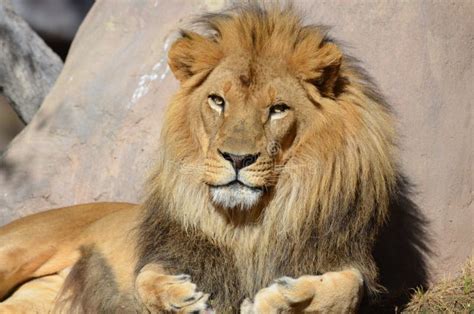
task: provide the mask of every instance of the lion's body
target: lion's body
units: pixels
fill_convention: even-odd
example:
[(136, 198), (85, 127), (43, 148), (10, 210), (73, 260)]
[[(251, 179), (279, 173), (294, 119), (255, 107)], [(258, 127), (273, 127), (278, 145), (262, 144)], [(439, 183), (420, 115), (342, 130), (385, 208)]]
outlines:
[[(149, 196), (142, 206), (123, 209), (101, 218), (72, 244), (75, 262), (81, 245), (82, 256), (72, 269), (63, 288), (62, 299), (82, 310), (99, 311), (129, 306), (131, 311), (142, 311), (144, 304), (149, 310), (162, 303), (148, 299), (149, 291), (158, 291), (150, 284), (153, 273), (173, 274), (188, 273), (201, 291), (213, 294), (211, 305), (220, 312), (235, 312), (244, 298), (257, 297), (249, 312), (266, 308), (263, 299), (276, 287), (264, 289), (280, 276), (300, 277), (306, 290), (321, 284), (317, 291), (328, 291), (306, 304), (312, 310), (353, 310), (360, 301), (361, 279), (370, 298), (378, 289), (377, 269), (372, 256), (374, 241), (387, 216), (389, 202), (397, 179), (393, 123), (387, 106), (363, 71), (326, 36), (323, 29), (313, 26), (304, 26), (293, 10), (244, 6), (224, 13), (206, 16), (200, 22), (210, 35), (203, 36), (193, 32), (184, 32), (169, 51), (170, 67), (181, 82), (181, 88), (171, 102), (165, 117), (156, 172), (149, 181)], [(94, 288), (101, 287), (99, 295), (92, 295)], [(333, 281), (346, 283), (338, 287)]]
[[(25, 217), (5, 226), (0, 229), (0, 262), (0, 299), (6, 296), (18, 284), (31, 279), (53, 274), (73, 266), (80, 256), (80, 247), (84, 245), (95, 245), (112, 259), (119, 263), (112, 262), (119, 269), (133, 262), (128, 252), (124, 252), (128, 245), (132, 245), (135, 241), (128, 234), (126, 230), (132, 230), (138, 219), (139, 209), (137, 205), (125, 203), (95, 203), (74, 206), (52, 210), (30, 216)], [(127, 261), (120, 260), (119, 252), (128, 257)]]

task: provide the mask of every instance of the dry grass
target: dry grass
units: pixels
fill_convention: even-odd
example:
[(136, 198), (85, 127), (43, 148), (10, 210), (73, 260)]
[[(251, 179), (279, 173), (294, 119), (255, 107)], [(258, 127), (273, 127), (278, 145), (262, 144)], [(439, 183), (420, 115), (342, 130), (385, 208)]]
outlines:
[(404, 312), (413, 313), (474, 313), (474, 257), (471, 257), (464, 267), (460, 275), (455, 278), (443, 280), (425, 291), (421, 289), (417, 289), (414, 293), (410, 302)]

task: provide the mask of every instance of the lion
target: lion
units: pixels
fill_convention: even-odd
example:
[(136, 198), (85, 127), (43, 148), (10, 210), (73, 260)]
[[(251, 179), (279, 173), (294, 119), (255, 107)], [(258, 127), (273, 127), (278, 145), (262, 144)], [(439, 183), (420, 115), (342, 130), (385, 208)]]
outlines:
[[(12, 244), (0, 251), (1, 260), (18, 267), (0, 268), (0, 279), (8, 283), (0, 287), (2, 296), (25, 280), (35, 279), (18, 288), (2, 305), (7, 309), (34, 304), (28, 299), (40, 279), (55, 281), (49, 309), (60, 312), (164, 312), (273, 313), (290, 311), (305, 312), (356, 312), (363, 299), (372, 300), (382, 288), (377, 281), (378, 270), (372, 255), (375, 240), (389, 213), (389, 202), (395, 193), (398, 176), (395, 127), (390, 108), (357, 61), (345, 53), (339, 44), (328, 36), (326, 27), (305, 24), (293, 7), (264, 7), (253, 4), (237, 6), (219, 13), (207, 14), (197, 19), (190, 30), (183, 30), (168, 52), (169, 66), (181, 85), (165, 113), (156, 168), (147, 184), (148, 196), (143, 204), (92, 204), (47, 212), (58, 219), (51, 230), (43, 214), (23, 219), (0, 229), (0, 239), (10, 239)], [(13, 236), (18, 229), (30, 230), (19, 236)], [(37, 237), (42, 231), (49, 238)]]

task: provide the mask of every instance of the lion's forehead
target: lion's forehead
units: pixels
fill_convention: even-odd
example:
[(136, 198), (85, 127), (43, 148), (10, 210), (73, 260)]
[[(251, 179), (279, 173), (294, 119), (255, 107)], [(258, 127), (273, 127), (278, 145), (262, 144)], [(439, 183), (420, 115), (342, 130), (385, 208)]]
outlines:
[(267, 79), (284, 75), (288, 73), (288, 67), (287, 62), (284, 58), (274, 57), (256, 57), (251, 55), (231, 54), (225, 57), (216, 68), (216, 70), (222, 69), (238, 75), (246, 75), (251, 79), (260, 79), (258, 81), (266, 81)]

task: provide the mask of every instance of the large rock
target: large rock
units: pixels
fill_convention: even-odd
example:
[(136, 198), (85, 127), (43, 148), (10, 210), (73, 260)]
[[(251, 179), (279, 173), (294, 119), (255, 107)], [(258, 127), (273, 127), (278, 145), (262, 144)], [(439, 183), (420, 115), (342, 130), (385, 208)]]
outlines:
[(61, 71), (63, 64), (61, 60), (28, 25), (25, 21), (14, 12), (12, 8), (9, 0), (0, 0), (0, 95), (4, 95), (15, 110), (23, 122), (30, 122)]
[[(137, 202), (143, 198), (142, 187), (155, 155), (163, 110), (177, 84), (166, 66), (166, 51), (170, 43), (170, 35), (180, 20), (206, 5), (219, 6), (219, 1), (97, 1), (79, 31), (61, 75), (40, 110), (29, 125), (15, 140), (0, 163), (0, 223), (52, 207), (87, 202), (111, 200)], [(401, 134), (401, 163), (416, 186), (416, 202), (431, 222), (429, 230), (433, 239), (428, 245), (437, 253), (433, 269), (439, 272), (453, 271), (472, 252), (474, 241), (474, 219), (472, 199), (472, 151), (473, 47), (473, 4), (467, 1), (413, 2), (320, 1), (316, 3), (308, 0), (304, 6), (312, 21), (334, 26), (332, 35), (350, 44), (352, 53), (363, 61), (389, 99), (398, 115)], [(399, 228), (402, 240), (405, 229)]]

